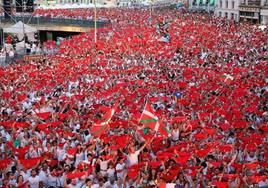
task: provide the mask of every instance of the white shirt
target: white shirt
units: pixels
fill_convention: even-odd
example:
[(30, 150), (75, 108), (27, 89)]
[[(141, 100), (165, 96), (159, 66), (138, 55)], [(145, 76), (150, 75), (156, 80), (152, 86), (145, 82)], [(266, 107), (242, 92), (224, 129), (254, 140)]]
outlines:
[(30, 188), (39, 188), (39, 183), (41, 180), (39, 176), (31, 177), (33, 176), (29, 177), (29, 180), (28, 178)]
[[(125, 168), (125, 164), (124, 163), (122, 164), (118, 163), (116, 166), (116, 170), (118, 171), (119, 170), (123, 170)], [(117, 173), (117, 177), (123, 179), (124, 175), (124, 171), (119, 172)]]
[(84, 160), (84, 154), (82, 151), (81, 153), (77, 153), (76, 156), (75, 166), (77, 167), (78, 164)]
[(100, 161), (100, 168), (102, 171), (106, 171), (108, 167), (108, 164), (109, 160), (105, 160), (107, 161)]
[(61, 148), (57, 148), (57, 152), (55, 153), (57, 153), (57, 157), (59, 161), (63, 161), (64, 159), (65, 154), (65, 150)]
[(129, 166), (131, 166), (137, 164), (138, 164), (138, 157), (140, 153), (140, 150), (135, 151), (134, 153), (128, 154), (127, 158), (128, 160)]
[(90, 187), (92, 188), (97, 188), (101, 187), (97, 184), (95, 184)]
[(113, 167), (112, 169), (110, 168), (107, 170), (107, 174), (109, 178), (112, 177), (114, 177), (115, 171), (115, 169)]
[(118, 188), (118, 185), (116, 183), (112, 184), (108, 181), (108, 183), (107, 181), (104, 185), (105, 187)]
[(63, 184), (61, 180), (61, 177), (57, 177), (50, 175), (49, 174), (48, 181), (48, 185), (56, 187), (61, 185), (62, 187)]
[(12, 51), (9, 51), (9, 57), (13, 58), (14, 56), (14, 51), (10, 50)]
[(45, 185), (49, 184), (48, 183), (48, 176), (46, 172), (42, 170), (41, 170), (39, 174), (40, 178), (40, 179), (44, 184)]
[(173, 130), (172, 133), (172, 140), (174, 141), (178, 141), (179, 139), (179, 133), (180, 133), (178, 129), (177, 130)]
[(248, 155), (247, 154), (245, 161), (249, 162), (253, 162), (257, 160), (257, 157), (255, 155), (252, 157)]

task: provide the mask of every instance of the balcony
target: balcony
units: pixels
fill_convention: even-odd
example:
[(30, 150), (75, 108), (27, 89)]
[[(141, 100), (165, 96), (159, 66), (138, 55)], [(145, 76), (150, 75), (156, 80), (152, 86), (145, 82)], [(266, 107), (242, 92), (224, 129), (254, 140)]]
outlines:
[(247, 4), (246, 2), (242, 2), (240, 5), (240, 7), (261, 7), (261, 1), (259, 0), (248, 0)]
[(241, 3), (239, 7), (239, 11), (242, 12), (260, 12), (261, 5), (261, 1), (259, 0), (250, 0), (246, 3)]
[(268, 1), (266, 1), (262, 7), (262, 9), (268, 9)]

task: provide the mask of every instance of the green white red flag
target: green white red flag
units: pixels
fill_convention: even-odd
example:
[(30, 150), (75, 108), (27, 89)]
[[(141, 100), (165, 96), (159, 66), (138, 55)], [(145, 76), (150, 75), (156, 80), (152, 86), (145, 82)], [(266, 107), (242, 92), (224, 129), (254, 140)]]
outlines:
[(103, 134), (108, 129), (109, 123), (110, 122), (112, 118), (115, 113), (118, 106), (119, 105), (115, 105), (115, 106), (107, 111), (103, 116), (101, 121), (95, 124), (91, 127), (91, 134), (94, 136), (99, 136)]
[(147, 127), (153, 130), (157, 133), (163, 134), (162, 135), (167, 137), (169, 133), (165, 126), (164, 126), (163, 122), (159, 120), (157, 116), (154, 114), (154, 110), (153, 109), (150, 105), (151, 104), (146, 103), (143, 111), (139, 120), (139, 123), (143, 124), (145, 128), (146, 127)]

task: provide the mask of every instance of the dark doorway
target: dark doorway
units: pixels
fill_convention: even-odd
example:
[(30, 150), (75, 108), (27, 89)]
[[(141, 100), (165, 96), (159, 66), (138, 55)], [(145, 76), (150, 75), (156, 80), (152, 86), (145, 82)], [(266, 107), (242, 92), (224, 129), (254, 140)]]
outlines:
[(72, 37), (72, 36), (80, 34), (79, 32), (71, 32), (55, 31), (40, 31), (39, 34), (41, 43), (42, 42), (46, 42), (44, 41), (51, 40), (56, 41), (58, 37), (67, 38)]

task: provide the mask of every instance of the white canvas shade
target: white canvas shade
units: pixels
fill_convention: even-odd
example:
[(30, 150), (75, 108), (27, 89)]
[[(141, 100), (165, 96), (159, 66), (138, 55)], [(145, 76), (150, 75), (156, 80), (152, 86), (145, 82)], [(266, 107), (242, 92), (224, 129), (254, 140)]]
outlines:
[(24, 23), (20, 21), (15, 24), (7, 28), (4, 28), (3, 31), (5, 33), (22, 34), (25, 33), (33, 33), (37, 32), (37, 29), (25, 24), (22, 24)]

